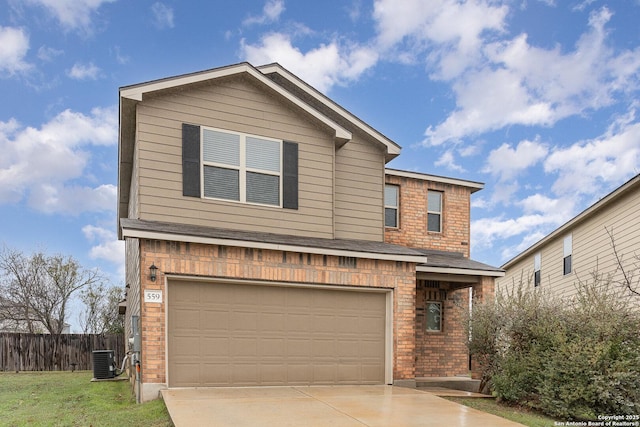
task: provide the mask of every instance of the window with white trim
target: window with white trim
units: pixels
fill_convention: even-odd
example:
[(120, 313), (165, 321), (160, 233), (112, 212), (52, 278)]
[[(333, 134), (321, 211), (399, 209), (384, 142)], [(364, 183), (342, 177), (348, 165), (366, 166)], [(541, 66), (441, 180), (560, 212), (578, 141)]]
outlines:
[(281, 206), (282, 182), (281, 176), (282, 166), (282, 141), (274, 139), (229, 131), (202, 127), (202, 175), (203, 195), (207, 198), (230, 200), (246, 203)]
[(427, 231), (434, 232), (442, 232), (442, 203), (443, 193), (438, 191), (428, 191), (427, 206)]
[(541, 253), (536, 253), (534, 257), (534, 287), (536, 287), (540, 286), (541, 282)]
[(395, 185), (391, 185), (387, 184), (385, 187), (384, 197), (385, 211), (385, 227), (395, 228), (399, 228), (399, 186)]
[(566, 275), (570, 274), (572, 271), (572, 235), (570, 234), (565, 237), (563, 243), (563, 274)]

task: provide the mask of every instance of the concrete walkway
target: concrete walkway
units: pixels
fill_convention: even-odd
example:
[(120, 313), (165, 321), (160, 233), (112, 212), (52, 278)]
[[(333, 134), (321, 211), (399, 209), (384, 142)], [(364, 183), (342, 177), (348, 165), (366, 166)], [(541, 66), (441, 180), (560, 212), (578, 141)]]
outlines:
[(211, 388), (162, 390), (162, 395), (171, 417), (176, 427), (207, 426), (231, 426), (236, 427), (275, 426), (280, 427), (324, 426), (346, 427), (381, 426), (405, 427), (424, 426), (513, 427), (522, 425), (460, 405), (419, 390), (387, 386), (315, 386), (308, 387)]

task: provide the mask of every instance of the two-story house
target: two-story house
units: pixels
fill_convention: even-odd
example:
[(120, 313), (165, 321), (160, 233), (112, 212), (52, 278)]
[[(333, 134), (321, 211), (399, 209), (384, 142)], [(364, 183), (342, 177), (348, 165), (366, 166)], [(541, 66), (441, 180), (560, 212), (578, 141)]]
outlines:
[(125, 240), (127, 296), (126, 327), (139, 367), (136, 391), (141, 401), (156, 398), (159, 390), (166, 387), (343, 384), (391, 384), (415, 386), (416, 377), (467, 374), (468, 362), (464, 329), (455, 305), (468, 306), (470, 287), (480, 296), (492, 294), (494, 278), (503, 275), (502, 270), (469, 260), (470, 195), (484, 186), (477, 182), (385, 169), (385, 164), (401, 153), (397, 144), (277, 64), (256, 67), (245, 63), (120, 88), (118, 236)]
[(579, 282), (593, 282), (592, 273), (599, 273), (603, 279), (609, 277), (615, 282), (622, 282), (624, 273), (620, 268), (620, 263), (626, 270), (626, 274), (633, 277), (637, 268), (637, 258), (640, 253), (640, 224), (637, 219), (640, 208), (640, 175), (637, 175), (524, 251), (505, 263), (502, 267), (506, 272), (505, 276), (496, 280), (496, 288), (502, 292), (509, 292), (519, 287), (526, 290), (542, 289), (558, 297), (572, 298), (576, 295)]

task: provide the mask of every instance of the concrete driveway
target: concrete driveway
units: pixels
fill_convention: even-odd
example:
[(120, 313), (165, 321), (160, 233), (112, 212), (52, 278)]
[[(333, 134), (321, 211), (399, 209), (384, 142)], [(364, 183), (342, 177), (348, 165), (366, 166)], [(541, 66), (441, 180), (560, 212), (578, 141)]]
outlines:
[(323, 426), (358, 426), (432, 426), (515, 427), (519, 424), (442, 399), (424, 391), (383, 385), (377, 386), (331, 386), (234, 388), (167, 389), (161, 392), (175, 427), (212, 426), (254, 427), (259, 426)]

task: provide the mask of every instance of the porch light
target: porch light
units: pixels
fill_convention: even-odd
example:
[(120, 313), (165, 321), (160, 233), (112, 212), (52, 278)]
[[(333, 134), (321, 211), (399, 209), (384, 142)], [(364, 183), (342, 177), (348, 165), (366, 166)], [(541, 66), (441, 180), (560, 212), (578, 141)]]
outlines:
[(152, 264), (149, 268), (150, 274), (150, 279), (153, 283), (156, 280), (158, 267), (157, 268), (153, 262)]

